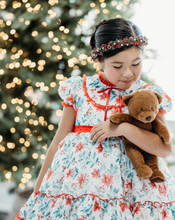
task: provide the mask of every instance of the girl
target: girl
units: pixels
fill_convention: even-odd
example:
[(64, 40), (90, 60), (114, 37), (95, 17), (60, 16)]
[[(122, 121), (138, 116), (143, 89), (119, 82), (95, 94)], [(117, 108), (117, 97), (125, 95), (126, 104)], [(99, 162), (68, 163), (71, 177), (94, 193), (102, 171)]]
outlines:
[(92, 35), (90, 41), (93, 59), (101, 65), (103, 71), (90, 77), (83, 76), (83, 78), (76, 76), (70, 78), (61, 84), (59, 91), (60, 96), (64, 99), (63, 105), (64, 107), (62, 119), (58, 130), (50, 146), (35, 186), (34, 191), (26, 203), (21, 209), (16, 217), (16, 220), (42, 219), (55, 220), (60, 219), (83, 220), (87, 219), (92, 220), (104, 219), (105, 220), (138, 220), (142, 219), (147, 220), (162, 220), (166, 219), (171, 220), (175, 219), (175, 183), (162, 159), (159, 158), (160, 169), (164, 172), (167, 180), (163, 183), (156, 183), (150, 182), (148, 178), (143, 180), (139, 179), (133, 166), (126, 153), (122, 135), (145, 151), (163, 158), (168, 157), (172, 151), (172, 142), (168, 146), (161, 140), (157, 134), (146, 131), (127, 123), (123, 123), (119, 125), (112, 124), (108, 119), (110, 115), (119, 112), (128, 112), (127, 108), (122, 102), (122, 97), (134, 91), (142, 89), (150, 89), (159, 93), (164, 97), (157, 117), (166, 124), (164, 113), (172, 108), (170, 99), (163, 91), (160, 87), (154, 87), (141, 81), (139, 78), (142, 68), (143, 47), (147, 44), (147, 39), (143, 37), (139, 29), (130, 21), (120, 18), (104, 20), (97, 25), (95, 31)]

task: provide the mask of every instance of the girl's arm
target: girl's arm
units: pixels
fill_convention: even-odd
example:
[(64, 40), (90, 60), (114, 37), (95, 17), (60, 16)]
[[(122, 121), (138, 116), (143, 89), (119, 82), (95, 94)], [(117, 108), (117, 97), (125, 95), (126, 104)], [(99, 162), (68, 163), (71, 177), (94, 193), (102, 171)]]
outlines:
[[(97, 141), (100, 142), (106, 138), (113, 137), (123, 136), (140, 148), (145, 151), (151, 154), (155, 155), (159, 157), (165, 158), (171, 155), (172, 151), (172, 140), (170, 144), (165, 144), (157, 134), (148, 131), (137, 127), (134, 125), (125, 122), (118, 125), (111, 124), (109, 121), (105, 121), (94, 126), (92, 130), (91, 131), (91, 138), (93, 142)], [(164, 114), (160, 112), (159, 111), (157, 118), (160, 120), (167, 126), (166, 120)]]
[(38, 191), (40, 187), (42, 181), (44, 177), (44, 176), (52, 162), (53, 158), (55, 154), (58, 149), (58, 146), (62, 139), (63, 140), (66, 136), (67, 134), (73, 131), (73, 129), (75, 122), (75, 110), (71, 107), (65, 107), (63, 111), (63, 113), (59, 127), (53, 139), (47, 152), (46, 157), (42, 166), (38, 177), (34, 188), (34, 192)]

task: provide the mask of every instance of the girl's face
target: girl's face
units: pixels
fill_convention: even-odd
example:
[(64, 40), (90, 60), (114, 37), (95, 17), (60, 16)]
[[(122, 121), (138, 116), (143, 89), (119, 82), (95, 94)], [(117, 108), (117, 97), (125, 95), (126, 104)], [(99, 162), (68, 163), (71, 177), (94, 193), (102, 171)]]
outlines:
[(124, 90), (130, 88), (131, 85), (137, 80), (141, 73), (142, 67), (142, 63), (143, 51), (138, 48), (134, 46), (133, 46), (111, 57), (107, 58), (105, 58), (103, 62), (100, 63), (104, 71), (103, 75), (104, 79), (105, 79), (113, 84), (117, 87)]

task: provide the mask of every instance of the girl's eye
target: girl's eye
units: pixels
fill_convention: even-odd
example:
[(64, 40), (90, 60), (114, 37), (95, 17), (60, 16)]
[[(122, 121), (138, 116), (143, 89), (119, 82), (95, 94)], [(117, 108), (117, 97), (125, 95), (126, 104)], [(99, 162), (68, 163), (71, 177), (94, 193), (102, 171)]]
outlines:
[(114, 68), (119, 69), (123, 66), (116, 67), (115, 65)]
[(140, 62), (136, 64), (131, 65), (133, 66), (137, 66), (141, 63)]

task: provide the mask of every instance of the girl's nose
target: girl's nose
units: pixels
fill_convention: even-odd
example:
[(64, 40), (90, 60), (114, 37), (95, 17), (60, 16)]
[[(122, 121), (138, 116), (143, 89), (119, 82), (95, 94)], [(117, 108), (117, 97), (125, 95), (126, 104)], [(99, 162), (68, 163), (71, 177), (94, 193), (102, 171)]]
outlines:
[(123, 77), (124, 76), (128, 78), (132, 76), (133, 74), (130, 68), (126, 68), (123, 73)]

